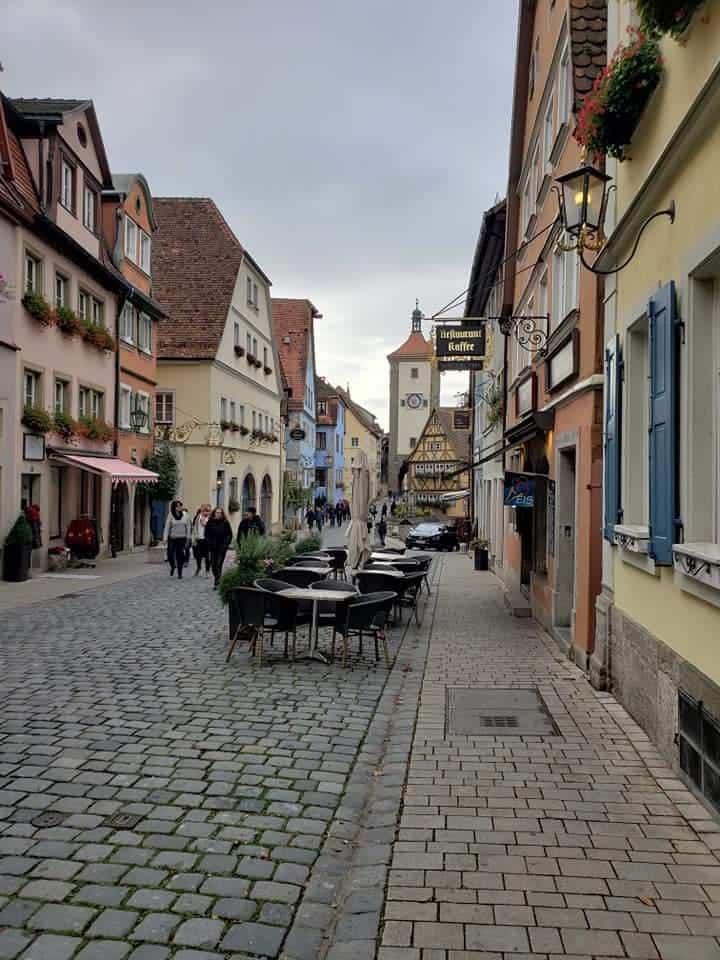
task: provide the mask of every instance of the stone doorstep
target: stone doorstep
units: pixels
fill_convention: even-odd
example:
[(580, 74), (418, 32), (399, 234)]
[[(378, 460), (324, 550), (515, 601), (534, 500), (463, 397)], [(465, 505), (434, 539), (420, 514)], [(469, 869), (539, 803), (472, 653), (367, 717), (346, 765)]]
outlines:
[(529, 618), (533, 615), (528, 598), (518, 589), (506, 588), (504, 596), (504, 602), (511, 615), (518, 618)]

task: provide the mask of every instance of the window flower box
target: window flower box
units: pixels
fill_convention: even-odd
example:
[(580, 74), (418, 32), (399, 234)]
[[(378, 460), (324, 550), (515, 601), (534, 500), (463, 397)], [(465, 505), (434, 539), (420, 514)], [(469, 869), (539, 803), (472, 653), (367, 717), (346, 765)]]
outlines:
[(256, 359), (253, 354), (248, 353), (247, 356), (247, 360), (248, 364), (252, 366), (255, 365), (255, 361)]
[(239, 345), (235, 345), (234, 348), (234, 352), (237, 357), (240, 357), (244, 356), (245, 352), (245, 348)]
[(220, 428), (223, 432), (232, 430), (232, 421), (223, 418), (220, 422)]
[(84, 323), (82, 335), (86, 342), (100, 350), (111, 352), (115, 351), (115, 340), (107, 329), (102, 325), (91, 323)]
[(272, 369), (271, 367), (266, 365), (265, 367), (264, 365), (264, 372), (267, 376), (268, 375), (272, 373)]
[(31, 316), (37, 321), (45, 326), (52, 326), (55, 322), (55, 313), (50, 305), (41, 294), (33, 291), (27, 291), (22, 299), (22, 304)]
[(230, 427), (231, 432), (236, 433), (240, 431), (240, 425), (232, 420)]
[(66, 307), (60, 307), (55, 310), (56, 320), (56, 324), (62, 333), (68, 336), (79, 336), (83, 335), (83, 326), (77, 315), (70, 309)]
[(98, 440), (103, 442), (107, 442), (113, 438), (114, 432), (114, 428), (99, 417), (81, 416), (78, 425), (78, 434), (89, 440)]
[(64, 442), (69, 443), (75, 438), (78, 430), (78, 424), (69, 416), (61, 411), (56, 411), (53, 416), (52, 429)]
[(629, 43), (619, 46), (610, 62), (598, 76), (591, 90), (586, 96), (578, 117), (575, 139), (588, 153), (597, 157), (608, 155), (621, 160), (652, 94), (659, 82), (663, 70), (657, 35), (644, 33), (629, 27)]
[(676, 40), (680, 39), (689, 26), (697, 10), (704, 4), (705, 0), (637, 0), (636, 7), (644, 28), (651, 32), (662, 34), (668, 34)]
[(45, 409), (35, 406), (25, 406), (20, 423), (33, 433), (37, 435), (43, 435), (47, 433), (52, 429), (53, 423), (49, 413)]
[(243, 425), (240, 425), (239, 430), (241, 436), (247, 436), (250, 432), (249, 428)]

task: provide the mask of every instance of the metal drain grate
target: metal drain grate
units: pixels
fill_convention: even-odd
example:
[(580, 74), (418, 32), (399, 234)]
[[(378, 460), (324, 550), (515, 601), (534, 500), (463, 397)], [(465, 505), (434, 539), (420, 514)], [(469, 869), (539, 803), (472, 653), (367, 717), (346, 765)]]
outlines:
[(117, 813), (103, 819), (104, 826), (116, 829), (133, 829), (143, 817), (141, 815), (125, 813)]
[(446, 691), (446, 703), (445, 726), (446, 736), (549, 736), (557, 734), (557, 729), (544, 702), (537, 689), (460, 688), (450, 686)]
[(40, 814), (34, 817), (31, 822), (33, 826), (40, 828), (50, 828), (60, 825), (65, 819), (67, 815), (63, 813), (48, 811)]

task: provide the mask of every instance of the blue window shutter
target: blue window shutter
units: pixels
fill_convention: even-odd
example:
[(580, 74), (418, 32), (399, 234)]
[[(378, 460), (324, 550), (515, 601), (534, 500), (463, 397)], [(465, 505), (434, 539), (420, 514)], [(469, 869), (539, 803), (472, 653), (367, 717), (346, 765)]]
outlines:
[(678, 433), (677, 410), (679, 345), (675, 286), (672, 280), (653, 295), (648, 306), (650, 383), (649, 394), (649, 537), (648, 554), (659, 565), (672, 565), (672, 545), (676, 540), (676, 529), (679, 522), (677, 506), (678, 500)]
[(604, 538), (612, 542), (614, 539), (614, 528), (620, 518), (621, 410), (622, 387), (621, 380), (622, 369), (619, 337), (617, 334), (605, 349), (605, 427), (604, 460), (605, 519)]

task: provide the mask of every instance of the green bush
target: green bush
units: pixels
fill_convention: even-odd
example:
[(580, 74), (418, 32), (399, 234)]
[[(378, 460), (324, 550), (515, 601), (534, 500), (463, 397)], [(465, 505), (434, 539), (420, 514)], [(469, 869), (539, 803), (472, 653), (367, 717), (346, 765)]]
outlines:
[(154, 484), (142, 485), (146, 492), (153, 500), (162, 501), (171, 501), (176, 495), (179, 485), (179, 470), (177, 460), (172, 450), (167, 444), (160, 443), (150, 456), (145, 457), (142, 464), (143, 468), (150, 470), (158, 474), (158, 481)]
[(33, 291), (27, 291), (22, 298), (23, 305), (33, 318), (45, 325), (49, 326), (53, 324), (55, 320), (55, 313), (50, 305), (40, 293)]
[(220, 582), (219, 594), (222, 604), (227, 605), (231, 591), (237, 587), (253, 585), (254, 581), (272, 569), (273, 563), (268, 538), (251, 534), (237, 541), (235, 552), (235, 565), (222, 575)]
[(322, 548), (322, 541), (320, 536), (315, 534), (311, 534), (297, 540), (295, 544), (294, 551), (295, 555), (300, 555), (317, 551)]
[(56, 322), (59, 329), (67, 335), (81, 335), (83, 331), (83, 327), (81, 322), (77, 315), (68, 307), (61, 306), (56, 309)]
[(27, 520), (23, 514), (20, 514), (8, 534), (5, 540), (5, 546), (11, 546), (15, 545), (26, 546), (32, 545), (32, 530)]
[(52, 420), (49, 413), (41, 407), (25, 406), (21, 420), (23, 425), (36, 434), (47, 434), (52, 428)]
[(636, 0), (636, 8), (642, 23), (646, 29), (660, 33), (668, 33), (675, 38), (679, 37), (687, 28), (693, 16), (705, 0)]
[(53, 430), (67, 442), (73, 438), (77, 431), (77, 423), (68, 415), (61, 411), (56, 411), (53, 416)]

